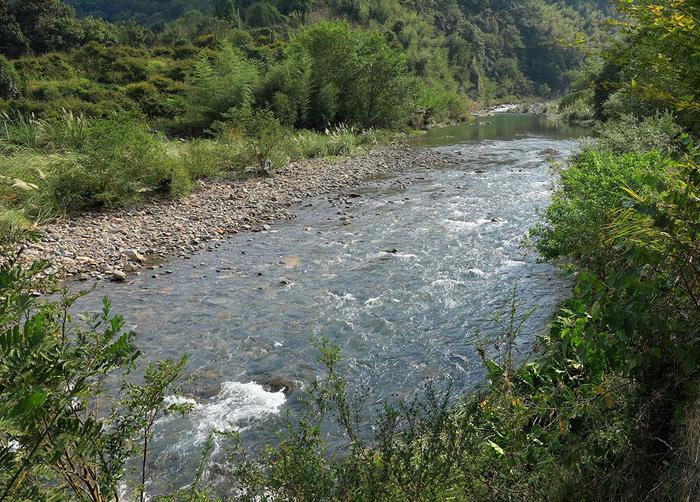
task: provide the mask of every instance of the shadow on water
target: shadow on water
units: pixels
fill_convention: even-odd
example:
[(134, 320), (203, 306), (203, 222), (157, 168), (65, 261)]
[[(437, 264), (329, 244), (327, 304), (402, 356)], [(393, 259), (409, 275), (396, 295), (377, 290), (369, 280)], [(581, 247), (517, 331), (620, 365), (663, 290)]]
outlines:
[(554, 139), (567, 139), (584, 137), (590, 134), (590, 129), (583, 127), (569, 124), (565, 122), (552, 120), (542, 115), (538, 115), (519, 113), (501, 113), (488, 117), (476, 117), (473, 123), (432, 129), (418, 139), (416, 143), (426, 146), (446, 146), (468, 141), (497, 140), (511, 140), (528, 135), (542, 135)]

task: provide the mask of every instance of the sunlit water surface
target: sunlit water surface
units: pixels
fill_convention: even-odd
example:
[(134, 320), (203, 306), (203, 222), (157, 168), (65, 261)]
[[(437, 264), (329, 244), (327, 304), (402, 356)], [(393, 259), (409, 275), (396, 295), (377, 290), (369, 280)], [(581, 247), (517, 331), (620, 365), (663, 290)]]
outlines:
[[(219, 249), (165, 265), (173, 273), (153, 278), (146, 272), (127, 285), (103, 284), (78, 306), (81, 311), (99, 309), (101, 296), (110, 295), (115, 312), (123, 313), (136, 333), (145, 359), (174, 358), (189, 352), (188, 372), (196, 374), (192, 389), (194, 409), (188, 416), (162, 419), (154, 443), (155, 486), (183, 486), (191, 481), (201, 448), (210, 430), (240, 430), (245, 443), (259, 446), (273, 441), (282, 426), (280, 412), (300, 413), (299, 390), (290, 394), (270, 391), (266, 383), (280, 381), (300, 386), (322, 374), (311, 339), (325, 336), (342, 348), (342, 370), (353, 387), (372, 389), (371, 403), (412, 396), (428, 381), (451, 382), (457, 392), (483, 380), (474, 342), (477, 333), (488, 337), (500, 331), (493, 317), (506, 309), (515, 294), (524, 309), (536, 307), (518, 341), (523, 349), (545, 328), (556, 306), (566, 296), (569, 284), (551, 265), (540, 263), (533, 251), (522, 245), (527, 229), (537, 223), (550, 198), (553, 179), (551, 160), (562, 161), (576, 149), (582, 130), (558, 125), (530, 115), (503, 114), (469, 125), (433, 130), (420, 142), (454, 154), (459, 163), (446, 167), (414, 169), (365, 184), (347, 206), (344, 200), (316, 198), (296, 210), (298, 218), (274, 225), (269, 232), (239, 234), (225, 241)], [(346, 210), (353, 225), (344, 225), (338, 213)]]

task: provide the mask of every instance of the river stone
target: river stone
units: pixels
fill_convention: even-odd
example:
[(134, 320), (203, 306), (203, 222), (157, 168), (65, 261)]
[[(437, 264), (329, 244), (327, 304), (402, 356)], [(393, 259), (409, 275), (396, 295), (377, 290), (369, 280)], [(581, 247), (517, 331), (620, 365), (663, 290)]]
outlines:
[(278, 375), (279, 376), (264, 377), (256, 380), (267, 392), (276, 392), (283, 391), (286, 396), (297, 390), (300, 386), (298, 381), (288, 376)]
[(127, 276), (125, 272), (120, 270), (116, 270), (112, 272), (111, 276), (111, 280), (115, 282), (122, 282), (126, 280)]
[(145, 260), (144, 256), (140, 254), (137, 250), (133, 249), (127, 249), (124, 254), (129, 260), (134, 261), (138, 263), (143, 263)]

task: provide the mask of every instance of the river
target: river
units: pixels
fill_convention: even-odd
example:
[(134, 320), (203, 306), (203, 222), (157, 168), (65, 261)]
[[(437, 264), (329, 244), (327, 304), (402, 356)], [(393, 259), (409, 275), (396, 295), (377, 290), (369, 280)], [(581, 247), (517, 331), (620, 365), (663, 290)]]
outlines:
[(194, 376), (189, 387), (195, 408), (187, 417), (170, 417), (160, 422), (154, 444), (157, 485), (183, 486), (191, 480), (202, 444), (211, 429), (241, 430), (245, 443), (260, 446), (273, 440), (282, 426), (281, 412), (299, 413), (301, 389), (288, 394), (271, 390), (280, 382), (300, 388), (322, 373), (310, 340), (324, 335), (342, 348), (342, 368), (352, 387), (372, 389), (374, 402), (412, 396), (426, 381), (441, 382), (452, 381), (457, 392), (484, 380), (474, 344), (477, 333), (490, 337), (499, 331), (493, 317), (507, 308), (515, 294), (523, 309), (535, 308), (517, 342), (525, 352), (536, 334), (544, 329), (559, 302), (568, 294), (569, 284), (552, 265), (539, 262), (535, 253), (522, 243), (528, 229), (538, 221), (550, 198), (554, 173), (549, 163), (564, 160), (576, 150), (585, 130), (563, 126), (532, 115), (500, 114), (474, 124), (433, 130), (418, 141), (423, 145), (450, 151), (459, 161), (448, 167), (412, 169), (384, 179), (369, 181), (351, 199), (315, 198), (296, 209), (297, 219), (274, 224), (268, 232), (235, 234), (216, 250), (166, 264), (172, 273), (154, 278), (145, 272), (131, 284), (103, 284), (79, 305), (79, 310), (98, 310), (101, 296), (110, 296), (115, 312), (124, 314), (146, 359), (177, 358), (186, 351), (190, 355), (187, 371)]

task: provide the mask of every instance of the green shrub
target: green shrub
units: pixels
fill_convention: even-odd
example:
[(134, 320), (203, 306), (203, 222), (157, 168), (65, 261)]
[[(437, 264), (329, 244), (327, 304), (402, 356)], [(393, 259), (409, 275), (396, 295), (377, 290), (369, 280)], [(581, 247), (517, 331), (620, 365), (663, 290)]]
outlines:
[(254, 110), (250, 108), (243, 108), (225, 116), (230, 124), (234, 124), (237, 131), (241, 133), (245, 146), (241, 153), (241, 164), (246, 167), (254, 167), (260, 174), (271, 174), (271, 170), (282, 165), (289, 160), (285, 147), (287, 132), (276, 117), (268, 110)]
[(643, 152), (654, 150), (664, 151), (668, 153), (673, 153), (678, 151), (680, 147), (678, 140), (683, 129), (675, 123), (674, 116), (667, 112), (646, 117), (641, 120), (632, 115), (623, 115), (617, 119), (605, 122), (597, 126), (595, 130), (598, 137), (598, 143), (601, 148), (608, 149), (616, 153)]
[(81, 68), (84, 74), (94, 81), (106, 84), (126, 84), (146, 80), (151, 74), (154, 63), (153, 59), (147, 50), (133, 47), (120, 46), (112, 47), (92, 42), (72, 53), (72, 57), (76, 65)]
[(139, 82), (130, 84), (124, 87), (124, 93), (131, 98), (137, 101), (147, 96), (159, 93), (156, 87), (152, 83), (148, 82)]
[(49, 53), (39, 56), (25, 56), (15, 61), (16, 68), (26, 80), (63, 80), (75, 78), (78, 76), (76, 69), (72, 64), (70, 58), (67, 54), (57, 53)]
[(90, 123), (84, 143), (78, 148), (76, 157), (58, 159), (52, 166), (48, 178), (50, 199), (57, 209), (71, 211), (93, 207), (116, 206), (131, 203), (138, 199), (142, 193), (168, 189), (172, 173), (172, 160), (167, 154), (163, 142), (150, 131), (146, 125), (131, 118), (116, 117), (112, 119), (99, 119)]
[(149, 78), (148, 82), (157, 88), (160, 92), (168, 94), (176, 94), (183, 93), (186, 89), (186, 85), (182, 82), (176, 81), (172, 79), (165, 76), (159, 75), (155, 75)]
[[(55, 277), (46, 274), (49, 263), (40, 262), (25, 267), (16, 263), (16, 254), (3, 253), (0, 260), (0, 366), (0, 489), (7, 500), (60, 500), (83, 499), (86, 492), (92, 494), (89, 500), (119, 499), (125, 490), (135, 500), (143, 496), (145, 488), (140, 481), (149, 479), (146, 461), (149, 455), (149, 443), (158, 419), (169, 413), (185, 413), (186, 406), (168, 404), (166, 397), (172, 393), (171, 387), (182, 371), (186, 358), (177, 361), (163, 360), (145, 367), (139, 383), (132, 377), (133, 365), (140, 355), (134, 344), (134, 334), (126, 331), (123, 318), (110, 314), (110, 303), (105, 299), (102, 313), (87, 317), (83, 323), (74, 323), (68, 311), (81, 295), (69, 295), (57, 288)], [(128, 462), (135, 457), (140, 458), (139, 483), (125, 481), (124, 473)], [(37, 299), (35, 291), (41, 291), (53, 296)]]
[(547, 225), (535, 227), (533, 234), (540, 239), (536, 245), (545, 258), (567, 257), (578, 261), (591, 270), (603, 270), (614, 252), (606, 236), (611, 236), (611, 224), (615, 218), (613, 211), (621, 207), (627, 196), (626, 190), (643, 192), (648, 189), (644, 181), (650, 173), (668, 168), (673, 162), (657, 152), (631, 153), (619, 156), (609, 152), (589, 148), (581, 152), (570, 166), (562, 172), (555, 198), (547, 211)]
[(28, 87), (28, 94), (31, 99), (43, 101), (54, 102), (66, 97), (74, 97), (82, 100), (95, 102), (100, 100), (100, 98), (105, 96), (104, 90), (98, 85), (88, 79), (80, 78), (72, 78), (74, 79), (52, 80), (37, 80), (31, 81)]
[(22, 92), (23, 84), (19, 74), (12, 63), (6, 58), (0, 54), (0, 99), (13, 99), (19, 97)]
[(255, 64), (247, 59), (235, 48), (230, 43), (225, 43), (215, 54), (211, 61), (202, 55), (197, 62), (193, 71), (188, 80), (189, 88), (187, 92), (187, 112), (183, 120), (185, 125), (195, 131), (202, 131), (209, 127), (216, 121), (220, 121), (229, 110), (240, 110), (250, 106), (253, 99), (253, 93), (258, 81), (258, 70)]

